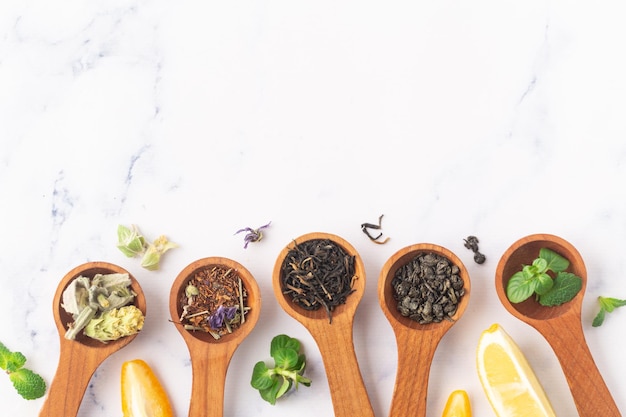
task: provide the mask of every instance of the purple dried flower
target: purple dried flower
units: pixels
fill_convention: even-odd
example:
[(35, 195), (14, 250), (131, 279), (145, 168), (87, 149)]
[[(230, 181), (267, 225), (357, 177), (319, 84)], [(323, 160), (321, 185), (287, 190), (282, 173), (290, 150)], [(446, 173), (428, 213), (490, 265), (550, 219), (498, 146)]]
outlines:
[(253, 229), (249, 227), (244, 228), (237, 231), (235, 235), (243, 232), (247, 232), (244, 238), (244, 248), (245, 250), (250, 242), (256, 242), (261, 240), (263, 236), (261, 230), (266, 228), (270, 226), (271, 220), (269, 223), (260, 227), (256, 229)]
[(223, 327), (225, 319), (227, 321), (233, 320), (236, 314), (237, 306), (225, 307), (221, 304), (217, 309), (214, 314), (208, 317), (209, 324), (211, 328), (217, 330)]

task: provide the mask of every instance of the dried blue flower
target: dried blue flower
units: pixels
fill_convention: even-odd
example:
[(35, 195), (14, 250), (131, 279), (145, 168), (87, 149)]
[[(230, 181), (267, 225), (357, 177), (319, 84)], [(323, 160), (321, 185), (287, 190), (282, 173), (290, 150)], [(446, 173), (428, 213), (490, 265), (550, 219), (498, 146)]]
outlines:
[(225, 321), (230, 321), (234, 319), (236, 314), (237, 308), (236, 306), (226, 307), (220, 305), (215, 312), (215, 313), (208, 317), (209, 324), (211, 328), (217, 330), (223, 327)]
[(247, 232), (244, 238), (244, 250), (250, 242), (256, 242), (261, 240), (263, 236), (261, 230), (266, 228), (270, 226), (271, 220), (269, 223), (260, 227), (256, 229), (253, 229), (249, 227), (244, 228), (237, 231), (235, 235), (243, 232)]

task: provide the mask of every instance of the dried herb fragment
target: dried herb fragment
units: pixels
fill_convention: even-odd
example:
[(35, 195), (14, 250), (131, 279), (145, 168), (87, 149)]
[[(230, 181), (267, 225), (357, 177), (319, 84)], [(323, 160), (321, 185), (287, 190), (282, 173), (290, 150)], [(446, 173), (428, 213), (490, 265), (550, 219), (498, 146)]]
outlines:
[(353, 292), (353, 283), (358, 278), (355, 274), (355, 257), (347, 254), (345, 250), (330, 239), (313, 239), (296, 244), (287, 254), (281, 267), (281, 286), (283, 294), (288, 295), (294, 303), (307, 310), (317, 310), (323, 307), (327, 312), (330, 324), (332, 322), (332, 311), (338, 306), (345, 303), (348, 296)]
[(484, 263), (486, 259), (485, 255), (479, 252), (478, 243), (480, 242), (476, 236), (468, 236), (464, 241), (464, 246), (468, 249), (472, 250), (474, 253), (474, 261), (478, 264)]
[(158, 270), (161, 257), (164, 253), (171, 249), (178, 247), (178, 245), (168, 240), (166, 236), (162, 235), (157, 238), (153, 243), (148, 243), (139, 231), (139, 229), (134, 225), (130, 228), (119, 224), (117, 232), (118, 236), (118, 249), (128, 257), (142, 256), (141, 266), (148, 270)]
[(245, 316), (249, 310), (247, 303), (247, 292), (239, 274), (236, 270), (219, 265), (214, 265), (199, 270), (190, 278), (184, 291), (179, 300), (181, 311), (180, 321), (188, 331), (203, 331), (209, 333), (216, 339), (233, 332), (245, 322)]
[(0, 342), (0, 369), (4, 370), (9, 376), (9, 378), (17, 392), (25, 399), (30, 400), (36, 399), (41, 397), (45, 394), (46, 388), (46, 384), (42, 377), (31, 370), (24, 367), (26, 360), (25, 356), (20, 352), (11, 352), (5, 345)]
[[(144, 317), (142, 312), (134, 306), (130, 306), (136, 296), (130, 287), (132, 281), (128, 273), (113, 273), (111, 274), (96, 274), (92, 279), (82, 276), (77, 277), (70, 282), (63, 293), (61, 307), (72, 316), (73, 321), (69, 325), (64, 337), (69, 340), (74, 340), (80, 332), (87, 328), (92, 327), (89, 332), (83, 332), (89, 337), (105, 342), (137, 333), (143, 327)], [(111, 316), (114, 310), (116, 315), (114, 321)]]
[(397, 270), (391, 282), (394, 298), (397, 302), (397, 308), (400, 314), (422, 324), (436, 323), (446, 319), (451, 320), (458, 308), (458, 304), (465, 293), (463, 280), (459, 275), (460, 269), (445, 257), (434, 253), (425, 252), (419, 254)]
[(371, 235), (368, 229), (382, 230), (382, 219), (384, 215), (380, 215), (378, 220), (378, 224), (366, 223), (361, 223), (361, 230), (367, 235), (369, 239), (375, 243), (379, 244), (383, 244), (388, 242), (390, 238), (388, 237), (382, 241), (377, 240), (382, 237), (382, 231), (376, 236)]
[(246, 232), (246, 235), (244, 237), (244, 248), (245, 250), (250, 242), (257, 242), (262, 240), (263, 236), (262, 230), (269, 227), (272, 221), (256, 229), (253, 229), (249, 227), (242, 228), (235, 232), (235, 235), (240, 234), (238, 233)]

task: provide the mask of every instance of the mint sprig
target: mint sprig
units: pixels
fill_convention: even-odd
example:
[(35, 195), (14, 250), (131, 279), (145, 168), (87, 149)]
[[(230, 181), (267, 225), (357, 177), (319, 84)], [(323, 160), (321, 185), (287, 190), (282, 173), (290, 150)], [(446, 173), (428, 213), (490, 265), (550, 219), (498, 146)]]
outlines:
[(17, 391), (22, 397), (28, 400), (36, 399), (41, 397), (45, 394), (46, 388), (46, 384), (41, 376), (28, 369), (23, 367), (26, 362), (25, 356), (19, 352), (11, 352), (5, 345), (0, 342), (0, 369), (3, 369), (9, 376), (9, 378)]
[(297, 339), (281, 334), (272, 339), (270, 347), (270, 355), (274, 360), (275, 364), (273, 368), (268, 367), (265, 362), (261, 361), (257, 362), (254, 367), (251, 380), (252, 387), (259, 390), (261, 397), (266, 401), (273, 405), (275, 404), (277, 399), (281, 397), (293, 387), (297, 389), (299, 384), (310, 386), (311, 380), (303, 376), (306, 365), (306, 360), (305, 355), (300, 353), (300, 343)]
[(618, 307), (626, 306), (626, 300), (609, 297), (599, 296), (598, 300), (600, 307), (599, 311), (593, 320), (592, 325), (594, 327), (598, 327), (602, 325), (605, 319), (606, 313), (610, 313), (614, 311)]
[[(507, 298), (513, 303), (520, 303), (534, 295), (539, 303), (544, 306), (556, 306), (572, 300), (582, 288), (582, 279), (574, 274), (566, 271), (570, 264), (568, 260), (550, 249), (541, 248), (539, 255), (530, 265), (524, 265), (521, 271), (516, 272), (510, 279), (506, 287)], [(554, 280), (550, 274), (551, 271), (555, 276)]]

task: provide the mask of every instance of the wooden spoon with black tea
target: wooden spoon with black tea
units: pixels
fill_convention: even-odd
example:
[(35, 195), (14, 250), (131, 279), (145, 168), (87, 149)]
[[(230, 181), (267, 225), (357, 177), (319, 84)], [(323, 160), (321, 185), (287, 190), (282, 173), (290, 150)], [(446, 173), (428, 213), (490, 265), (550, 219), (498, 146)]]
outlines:
[[(453, 253), (445, 248), (433, 244), (421, 243), (403, 248), (390, 257), (382, 268), (378, 284), (378, 292), (379, 302), (384, 313), (392, 327), (397, 341), (398, 359), (396, 379), (389, 415), (391, 417), (426, 417), (428, 384), (431, 364), (437, 347), (444, 335), (458, 320), (464, 312), (469, 301), (470, 291), (470, 280), (468, 272), (458, 257)], [(393, 278), (398, 270), (421, 254), (435, 254), (444, 257), (459, 268), (459, 275), (464, 284), (464, 294), (458, 302), (457, 309), (453, 316), (436, 323), (421, 324), (417, 321), (402, 315), (398, 309), (392, 285)]]
[[(513, 316), (535, 328), (544, 337), (554, 350), (563, 370), (579, 413), (581, 417), (617, 417), (621, 415), (594, 361), (585, 339), (582, 327), (581, 314), (582, 303), (587, 282), (587, 274), (584, 262), (580, 254), (573, 245), (561, 238), (550, 234), (535, 234), (520, 239), (511, 245), (502, 256), (497, 267), (495, 281), (497, 294), (502, 304)], [(521, 269), (523, 265), (530, 265), (538, 257), (541, 248), (547, 248), (566, 258), (571, 263), (567, 271), (573, 273), (582, 279), (582, 288), (572, 300), (558, 306), (542, 306), (532, 297), (521, 303), (511, 303), (506, 294), (506, 287), (511, 276)]]
[[(129, 273), (119, 266), (104, 262), (88, 262), (73, 269), (67, 273), (58, 285), (53, 301), (53, 314), (60, 338), (60, 358), (58, 367), (39, 415), (41, 417), (72, 417), (77, 415), (86, 389), (93, 374), (102, 362), (111, 355), (128, 344), (135, 338), (136, 334), (105, 343), (88, 337), (82, 334), (78, 335), (75, 340), (65, 339), (67, 325), (73, 321), (72, 317), (61, 306), (63, 293), (67, 286), (77, 277), (82, 276), (93, 278), (96, 274)], [(136, 294), (134, 305), (146, 314), (146, 307), (145, 297), (141, 288), (133, 276), (129, 274), (131, 281), (131, 288)]]
[[(375, 417), (359, 368), (353, 342), (353, 326), (354, 316), (358, 305), (362, 299), (365, 287), (365, 269), (360, 257), (354, 248), (346, 241), (338, 236), (326, 233), (309, 233), (298, 238), (284, 248), (279, 255), (273, 271), (273, 287), (276, 298), (283, 310), (303, 325), (310, 333), (318, 345), (325, 367), (333, 405), (335, 417)], [(332, 241), (355, 259), (355, 279), (353, 285), (354, 292), (348, 296), (345, 303), (335, 307), (332, 313), (332, 323), (327, 312), (323, 307), (313, 311), (302, 308), (283, 293), (281, 274), (283, 262), (295, 245), (312, 240), (326, 240)]]

